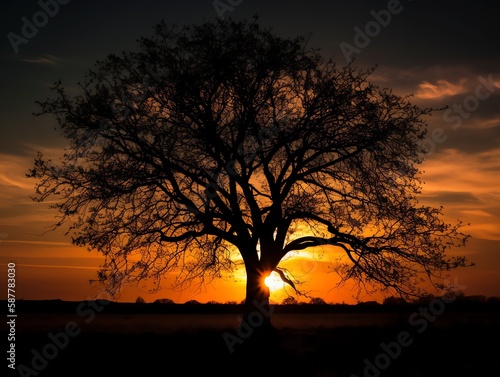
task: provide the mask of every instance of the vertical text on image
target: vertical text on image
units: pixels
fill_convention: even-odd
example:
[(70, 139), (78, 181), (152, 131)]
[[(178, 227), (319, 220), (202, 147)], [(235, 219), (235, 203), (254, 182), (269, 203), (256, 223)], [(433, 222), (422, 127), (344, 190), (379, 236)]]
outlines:
[(15, 293), (16, 283), (16, 266), (14, 262), (8, 263), (7, 276), (7, 319), (8, 331), (7, 335), (8, 349), (8, 355), (7, 359), (8, 363), (8, 368), (15, 369), (16, 353), (16, 320), (17, 316), (16, 311), (16, 297)]

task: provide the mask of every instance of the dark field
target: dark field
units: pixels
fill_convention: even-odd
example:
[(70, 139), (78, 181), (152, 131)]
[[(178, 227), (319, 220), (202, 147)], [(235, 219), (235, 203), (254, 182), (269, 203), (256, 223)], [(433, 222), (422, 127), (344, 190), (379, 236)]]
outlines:
[(47, 310), (19, 312), (16, 321), (16, 365), (27, 367), (8, 375), (49, 377), (70, 376), (329, 376), (466, 376), (498, 375), (500, 356), (500, 313), (499, 309), (447, 310), (434, 316), (429, 312), (419, 312), (419, 308), (392, 310), (352, 310), (332, 312), (287, 312), (277, 309), (273, 315), (273, 322), (277, 329), (274, 333), (261, 336), (250, 327), (245, 332), (236, 333), (239, 317), (238, 310), (209, 311), (204, 313), (156, 311), (112, 310), (103, 306), (81, 306), (78, 310), (58, 312)]

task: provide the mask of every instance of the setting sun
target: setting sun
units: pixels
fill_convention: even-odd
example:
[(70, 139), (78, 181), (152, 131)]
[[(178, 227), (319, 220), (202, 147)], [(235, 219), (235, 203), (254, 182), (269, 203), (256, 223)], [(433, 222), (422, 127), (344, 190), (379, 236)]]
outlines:
[(266, 286), (269, 287), (270, 291), (275, 291), (280, 289), (284, 287), (284, 283), (280, 276), (275, 272), (272, 272), (269, 276), (265, 278), (265, 282), (264, 280)]

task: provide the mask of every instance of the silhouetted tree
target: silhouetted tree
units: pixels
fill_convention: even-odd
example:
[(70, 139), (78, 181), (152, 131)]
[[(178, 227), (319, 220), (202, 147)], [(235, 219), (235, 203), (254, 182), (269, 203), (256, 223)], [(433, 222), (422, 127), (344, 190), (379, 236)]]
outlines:
[(210, 300), (205, 303), (207, 305), (221, 305), (222, 303), (218, 301), (214, 300)]
[(198, 305), (202, 304), (198, 301), (193, 299), (194, 300), (189, 300), (184, 303), (187, 305)]
[(137, 297), (135, 302), (138, 304), (144, 304), (145, 302), (144, 298), (143, 298), (140, 296)]
[(396, 306), (406, 305), (407, 303), (405, 299), (401, 297), (394, 296), (384, 297), (382, 304), (383, 302), (383, 305)]
[(351, 64), (342, 68), (323, 58), (318, 51), (308, 47), (305, 38), (282, 38), (259, 26), (257, 20), (243, 22), (221, 21), (186, 27), (172, 27), (160, 22), (152, 37), (140, 39), (138, 51), (109, 56), (89, 71), (80, 87), (82, 92), (70, 98), (60, 81), (54, 85), (55, 96), (39, 103), (41, 109), (36, 115), (53, 114), (70, 146), (59, 163), (38, 155), (29, 176), (38, 179), (36, 200), (59, 199), (54, 206), (62, 217), (55, 227), (68, 223), (73, 244), (100, 251), (106, 258), (98, 277), (112, 293), (123, 284), (153, 277), (157, 285), (168, 272), (178, 272), (178, 283), (217, 278), (237, 267), (233, 253), (240, 253), (246, 273), (246, 314), (269, 304), (269, 290), (262, 281), (274, 270), (293, 287), (294, 278), (278, 266), (283, 257), (291, 252), (319, 246), (344, 251), (345, 259), (335, 266), (343, 281), (352, 280), (362, 289), (369, 287), (407, 295), (420, 294), (422, 277), (439, 283), (442, 273), (467, 264), (463, 257), (448, 258), (447, 248), (464, 244), (467, 237), (459, 231), (461, 224), (446, 224), (441, 218), (443, 210), (418, 204), (421, 183), (417, 166), (426, 155), (420, 146), (426, 132), (425, 116), (433, 111), (412, 105), (407, 99), (369, 82), (372, 69), (358, 70)]
[(160, 298), (162, 299), (157, 299), (152, 303), (157, 304), (174, 304), (176, 303), (172, 300), (167, 298)]
[(325, 305), (327, 304), (325, 300), (323, 298), (319, 297), (314, 297), (310, 299), (309, 304), (318, 305)]
[(291, 305), (298, 304), (298, 302), (296, 298), (292, 296), (289, 296), (282, 300), (282, 305)]

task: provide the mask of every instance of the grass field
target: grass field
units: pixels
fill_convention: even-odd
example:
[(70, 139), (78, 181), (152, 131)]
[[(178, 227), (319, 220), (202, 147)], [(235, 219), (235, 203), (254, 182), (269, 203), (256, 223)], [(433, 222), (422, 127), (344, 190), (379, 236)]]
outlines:
[(19, 316), (16, 329), (16, 364), (25, 366), (11, 375), (43, 377), (76, 376), (298, 376), (371, 376), (469, 376), (496, 375), (498, 371), (500, 312), (445, 312), (431, 320), (405, 312), (385, 313), (330, 313), (308, 314), (276, 313), (272, 319), (278, 331), (263, 338), (255, 333), (237, 333), (239, 316), (234, 314), (159, 314), (108, 313), (104, 311), (93, 316), (80, 316), (73, 313), (27, 313)]

